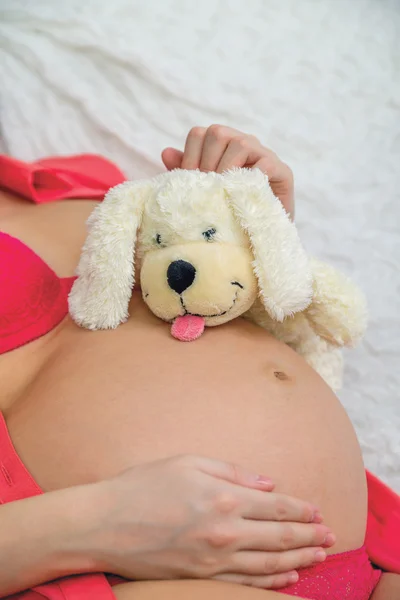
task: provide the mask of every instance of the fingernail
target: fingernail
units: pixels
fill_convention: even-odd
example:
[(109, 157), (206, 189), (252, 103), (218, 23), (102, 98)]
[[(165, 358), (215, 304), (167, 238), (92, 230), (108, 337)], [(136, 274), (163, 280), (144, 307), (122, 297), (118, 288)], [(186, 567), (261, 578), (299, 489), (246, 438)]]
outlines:
[(317, 523), (322, 523), (323, 521), (323, 517), (319, 510), (316, 510), (313, 514), (312, 522)]
[(274, 485), (272, 480), (270, 478), (260, 475), (259, 475), (256, 480), (257, 483), (261, 485), (264, 485), (269, 487)]
[(322, 550), (318, 550), (315, 554), (315, 561), (317, 562), (321, 562), (325, 561), (326, 557), (326, 553)]
[(291, 583), (296, 583), (299, 579), (299, 574), (296, 572), (292, 572), (288, 577), (288, 582)]
[(330, 546), (334, 544), (336, 540), (336, 536), (332, 533), (328, 533), (325, 538), (323, 544), (329, 546)]

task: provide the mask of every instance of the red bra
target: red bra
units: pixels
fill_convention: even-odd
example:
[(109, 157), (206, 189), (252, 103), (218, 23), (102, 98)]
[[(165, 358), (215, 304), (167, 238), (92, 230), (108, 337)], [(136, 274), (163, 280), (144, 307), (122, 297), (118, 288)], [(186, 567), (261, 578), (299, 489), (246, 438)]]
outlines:
[[(0, 354), (12, 350), (38, 338), (55, 328), (68, 313), (68, 297), (74, 278), (59, 278), (53, 270), (34, 252), (19, 240), (5, 233), (0, 233)], [(109, 161), (101, 157), (93, 155), (81, 155), (72, 157), (48, 159), (29, 164), (4, 156), (0, 156), (0, 187), (14, 193), (38, 204), (71, 198), (102, 199), (109, 188), (122, 182), (126, 179), (122, 172)]]

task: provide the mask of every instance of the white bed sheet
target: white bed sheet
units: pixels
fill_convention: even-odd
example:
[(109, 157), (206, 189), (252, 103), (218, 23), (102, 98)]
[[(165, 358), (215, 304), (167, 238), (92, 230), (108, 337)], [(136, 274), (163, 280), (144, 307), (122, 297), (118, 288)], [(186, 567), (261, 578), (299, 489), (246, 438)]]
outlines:
[(297, 222), (307, 248), (353, 277), (364, 289), (369, 301), (370, 323), (367, 336), (358, 348), (348, 353), (344, 389), (340, 396), (357, 430), (367, 467), (400, 492), (400, 233), (400, 43), (400, 3), (396, 0), (250, 0), (245, 3), (239, 0), (156, 0), (146, 3), (139, 0), (63, 0), (0, 0), (0, 102), (3, 151), (27, 160), (51, 154), (96, 152), (110, 157), (133, 178), (152, 175), (160, 171), (160, 151), (166, 144), (181, 147), (186, 133), (193, 124), (225, 123), (255, 134), (275, 150), (294, 168), (297, 184)]

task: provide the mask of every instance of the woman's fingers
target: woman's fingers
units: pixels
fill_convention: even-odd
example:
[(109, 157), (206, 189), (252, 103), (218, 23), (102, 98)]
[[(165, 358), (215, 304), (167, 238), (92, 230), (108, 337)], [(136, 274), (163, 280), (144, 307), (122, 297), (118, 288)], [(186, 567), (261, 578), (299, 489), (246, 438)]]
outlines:
[(202, 127), (193, 127), (190, 131), (187, 137), (184, 150), (181, 168), (190, 170), (199, 168), (202, 152), (206, 129)]
[(213, 125), (208, 128), (205, 135), (201, 159), (199, 167), (201, 171), (216, 171), (217, 167), (229, 144), (233, 136), (238, 134), (239, 132), (231, 128), (218, 125)]
[(256, 142), (248, 137), (239, 136), (232, 139), (229, 143), (216, 168), (216, 172), (220, 173), (233, 167), (243, 167), (249, 164), (254, 164), (254, 162), (258, 160), (260, 152), (259, 147)]
[(188, 134), (183, 152), (172, 148), (165, 149), (161, 156), (167, 169), (179, 168), (192, 170), (199, 169), (206, 172), (213, 171), (220, 173), (233, 167), (245, 167), (258, 168), (268, 176), (272, 191), (293, 219), (294, 215), (294, 186), (292, 170), (271, 150), (262, 146), (257, 138), (243, 133), (233, 128), (220, 125), (212, 125), (208, 128), (200, 127), (193, 127)]
[(161, 155), (167, 169), (177, 168), (192, 169), (198, 168), (202, 171), (214, 171), (221, 172), (235, 166), (253, 165), (267, 152), (274, 153), (262, 148), (258, 140), (253, 136), (244, 134), (233, 128), (219, 125), (213, 125), (207, 128), (195, 127), (191, 129), (186, 139), (184, 152), (171, 148), (166, 148)]
[[(257, 140), (252, 136), (241, 134), (237, 129), (219, 125), (213, 125), (207, 128), (199, 127), (195, 127), (191, 129), (187, 137), (180, 167), (186, 169), (195, 169), (199, 168), (202, 171), (216, 171), (219, 164), (230, 142), (234, 139), (240, 140), (241, 139), (251, 140), (254, 146), (259, 144)], [(167, 155), (167, 168), (171, 168), (170, 166), (169, 156)], [(172, 168), (177, 168), (173, 162), (174, 166)]]
[(244, 585), (249, 585), (257, 587), (262, 587), (266, 589), (277, 589), (296, 582), (299, 578), (295, 570), (311, 566), (323, 562), (326, 558), (326, 554), (322, 548), (311, 547), (281, 552), (260, 552), (256, 551), (250, 552), (242, 551), (234, 554), (228, 567), (229, 572), (216, 575), (212, 579), (227, 581)]
[(329, 528), (320, 524), (316, 524), (291, 522), (261, 521), (243, 520), (237, 526), (236, 531), (237, 547), (241, 550), (259, 550), (271, 552), (278, 552), (314, 546), (319, 546), (330, 547), (336, 542), (335, 538)]
[(216, 580), (259, 588), (267, 590), (284, 588), (297, 582), (299, 578), (297, 572), (293, 571), (294, 572), (263, 576), (256, 576), (237, 574), (230, 574), (230, 573), (214, 576), (212, 579)]
[(262, 494), (254, 490), (243, 490), (241, 494), (242, 498), (242, 507), (241, 516), (246, 519), (274, 521), (289, 521), (305, 523), (319, 523), (323, 520), (322, 516), (316, 507), (309, 502), (283, 494), (274, 493)]
[(322, 548), (311, 547), (292, 550), (284, 552), (259, 552), (255, 551), (251, 552), (247, 551), (238, 552), (233, 555), (231, 561), (226, 570), (232, 573), (252, 575), (271, 575), (280, 573), (284, 573), (313, 565), (322, 562), (326, 559), (326, 554)]
[(182, 160), (183, 156), (183, 152), (179, 150), (174, 148), (169, 147), (164, 149), (161, 155), (163, 163), (168, 170), (172, 170), (177, 168), (181, 168)]

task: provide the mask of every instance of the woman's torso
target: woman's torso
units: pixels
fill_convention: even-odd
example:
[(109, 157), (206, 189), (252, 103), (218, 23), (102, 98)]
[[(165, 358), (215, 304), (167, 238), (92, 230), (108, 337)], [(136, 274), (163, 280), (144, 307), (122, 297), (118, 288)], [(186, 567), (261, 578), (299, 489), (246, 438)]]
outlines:
[[(196, 453), (234, 462), (271, 477), (277, 482), (277, 490), (316, 502), (339, 539), (332, 552), (355, 548), (363, 543), (366, 519), (366, 491), (364, 470), (358, 444), (352, 427), (339, 401), (314, 371), (290, 349), (259, 328), (241, 319), (213, 329), (192, 344), (179, 343), (170, 336), (168, 326), (151, 315), (136, 291), (132, 297), (129, 321), (114, 331), (89, 332), (78, 328), (68, 317), (54, 330), (42, 338), (0, 357), (0, 378), (2, 382), (0, 401), (15, 446), (22, 459), (41, 487), (48, 490), (107, 477), (135, 464), (178, 453)], [(20, 205), (3, 216), (1, 229), (29, 244), (61, 277), (73, 274), (85, 234), (84, 223), (95, 203), (74, 201), (42, 206)]]

